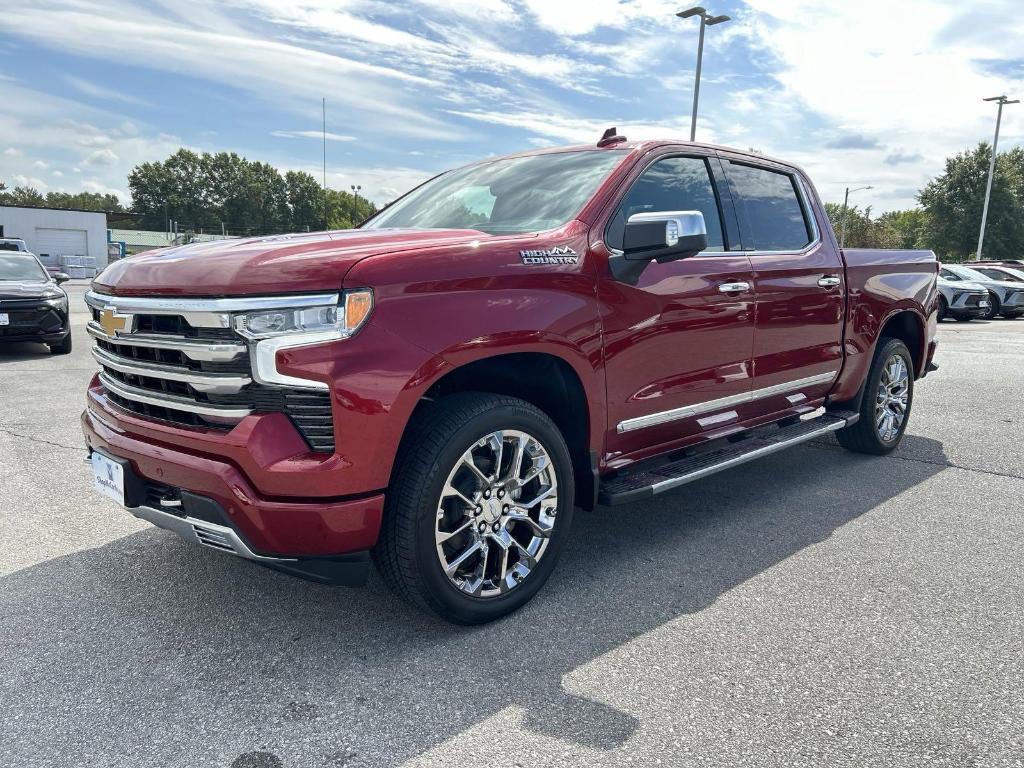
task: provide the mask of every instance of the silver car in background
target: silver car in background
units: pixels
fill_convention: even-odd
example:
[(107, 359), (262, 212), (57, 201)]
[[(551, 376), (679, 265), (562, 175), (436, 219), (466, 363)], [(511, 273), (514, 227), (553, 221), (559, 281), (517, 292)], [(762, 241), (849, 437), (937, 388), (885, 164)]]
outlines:
[(954, 275), (948, 278), (943, 275), (946, 271), (943, 267), (938, 277), (937, 284), (940, 294), (938, 316), (939, 322), (949, 317), (962, 322), (987, 316), (990, 309), (990, 296), (988, 290), (980, 284), (965, 281)]
[(979, 271), (960, 264), (942, 264), (940, 270), (940, 278), (955, 283), (971, 283), (979, 285), (988, 291), (990, 304), (983, 316), (987, 319), (993, 319), (999, 316), (1014, 318), (1024, 315), (1024, 284), (1003, 280), (996, 280)]

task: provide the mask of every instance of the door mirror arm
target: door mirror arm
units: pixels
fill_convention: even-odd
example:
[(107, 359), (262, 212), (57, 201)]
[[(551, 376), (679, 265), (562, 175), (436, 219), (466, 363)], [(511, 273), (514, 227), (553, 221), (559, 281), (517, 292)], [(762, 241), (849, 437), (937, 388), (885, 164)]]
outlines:
[(676, 211), (672, 212), (644, 212), (630, 215), (624, 230), (622, 253), (609, 257), (609, 266), (615, 279), (634, 286), (650, 262), (667, 263), (696, 255), (707, 248), (707, 233), (703, 214), (699, 211)]

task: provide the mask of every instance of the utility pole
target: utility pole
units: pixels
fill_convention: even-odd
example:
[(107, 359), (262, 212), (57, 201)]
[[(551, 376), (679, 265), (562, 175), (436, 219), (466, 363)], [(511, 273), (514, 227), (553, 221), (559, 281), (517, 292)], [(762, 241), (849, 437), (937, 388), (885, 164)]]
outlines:
[(326, 99), (322, 96), (323, 138), (323, 229), (327, 231), (328, 225), (328, 196), (326, 182), (326, 160), (327, 146), (326, 123)]
[(1004, 105), (1019, 103), (1019, 100), (1009, 100), (1005, 94), (997, 97), (990, 97), (982, 100), (989, 102), (996, 101), (998, 105), (996, 125), (986, 189), (979, 235), (977, 250), (975, 257), (976, 262), (981, 259), (991, 192), (995, 169), (1002, 110)]
[(848, 201), (850, 193), (865, 190), (873, 189), (872, 185), (851, 189), (847, 186), (845, 190), (844, 201), (841, 212), (840, 231), (840, 248), (844, 248), (847, 215), (848, 207)]
[(697, 6), (678, 13), (675, 15), (684, 19), (699, 15), (700, 22), (694, 92), (691, 121), (690, 142), (695, 141), (696, 124), (698, 111), (700, 84), (705, 30), (705, 26), (713, 26), (730, 20), (730, 16), (724, 15), (710, 16), (705, 8)]

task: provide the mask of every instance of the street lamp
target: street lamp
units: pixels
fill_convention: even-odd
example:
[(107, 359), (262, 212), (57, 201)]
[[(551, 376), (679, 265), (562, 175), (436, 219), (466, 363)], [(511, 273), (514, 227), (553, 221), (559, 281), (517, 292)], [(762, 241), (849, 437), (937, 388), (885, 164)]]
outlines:
[(998, 103), (997, 119), (988, 176), (979, 235), (978, 245), (975, 260), (980, 260), (981, 258), (991, 191), (993, 182), (1002, 110), (1004, 105), (1019, 103), (1019, 100), (1010, 100), (1004, 95), (986, 98), (983, 101), (989, 102), (994, 101)]
[(844, 246), (848, 205), (848, 201), (850, 193), (860, 191), (873, 189), (874, 187), (870, 185), (852, 189), (847, 186), (845, 190), (844, 201), (841, 214), (840, 233), (840, 248), (842, 249)]
[(358, 215), (358, 193), (361, 189), (361, 185), (351, 185), (351, 189), (353, 193), (353, 207), (352, 224), (354, 229), (356, 223), (356, 219)]
[(698, 109), (704, 38), (706, 26), (712, 26), (731, 20), (728, 15), (719, 15), (713, 16), (709, 15), (705, 8), (697, 6), (677, 13), (678, 17), (685, 19), (695, 16), (700, 16), (700, 25), (693, 102), (690, 137), (692, 143), (695, 139), (696, 124)]

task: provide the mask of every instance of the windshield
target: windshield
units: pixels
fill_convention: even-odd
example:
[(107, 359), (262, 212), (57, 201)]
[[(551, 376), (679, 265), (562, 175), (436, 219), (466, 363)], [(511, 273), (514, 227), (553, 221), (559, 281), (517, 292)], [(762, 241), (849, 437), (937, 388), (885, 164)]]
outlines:
[(20, 253), (2, 252), (0, 256), (0, 280), (15, 281), (40, 281), (49, 279), (48, 275), (34, 257)]
[(1024, 272), (1010, 268), (979, 268), (978, 271), (993, 279), (997, 280), (1013, 282), (1024, 282)]
[(619, 151), (592, 150), (537, 155), (503, 159), (476, 165), (443, 174), (402, 198), (365, 225), (367, 229), (390, 228), (440, 229), (473, 229), (492, 234), (511, 234), (541, 231), (561, 226), (573, 218), (607, 175), (624, 157)]
[(946, 265), (945, 268), (957, 276), (965, 280), (987, 282), (992, 280), (985, 275), (972, 269), (959, 265)]

